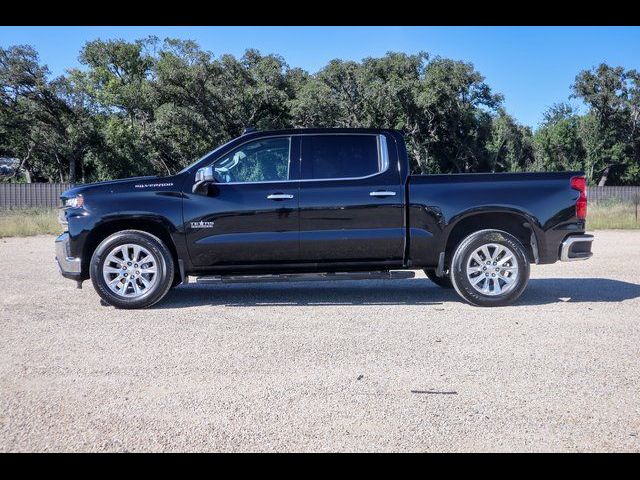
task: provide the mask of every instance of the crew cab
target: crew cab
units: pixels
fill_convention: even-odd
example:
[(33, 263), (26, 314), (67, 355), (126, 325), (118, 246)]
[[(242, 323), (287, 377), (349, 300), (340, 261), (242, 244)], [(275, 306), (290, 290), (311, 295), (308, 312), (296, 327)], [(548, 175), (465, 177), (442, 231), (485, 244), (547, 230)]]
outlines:
[(590, 259), (593, 236), (585, 234), (586, 184), (582, 172), (445, 174), (411, 175), (403, 136), (399, 131), (379, 129), (295, 129), (275, 131), (250, 131), (220, 146), (174, 176), (132, 178), (78, 186), (62, 194), (61, 221), (68, 229), (55, 240), (56, 258), (63, 276), (79, 283), (90, 278), (101, 299), (117, 308), (144, 308), (159, 302), (170, 289), (195, 277), (198, 282), (407, 278), (420, 268), (438, 286), (455, 289), (464, 300), (479, 306), (503, 306), (517, 300), (527, 285), (531, 263), (541, 264)]

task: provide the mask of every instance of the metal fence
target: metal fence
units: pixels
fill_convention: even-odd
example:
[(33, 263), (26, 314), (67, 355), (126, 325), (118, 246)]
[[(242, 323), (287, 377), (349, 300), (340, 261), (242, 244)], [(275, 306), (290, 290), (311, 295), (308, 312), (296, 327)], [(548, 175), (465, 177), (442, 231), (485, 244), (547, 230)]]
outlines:
[(635, 204), (640, 203), (640, 186), (608, 186), (598, 187), (594, 186), (592, 187), (588, 187), (587, 191), (588, 201), (593, 203), (606, 202), (618, 202)]
[(73, 187), (73, 184), (65, 183), (32, 183), (28, 184), (10, 183), (0, 183), (0, 209), (36, 207), (45, 208), (52, 208), (60, 205), (60, 198), (61, 193)]
[[(59, 197), (62, 192), (73, 187), (73, 184), (65, 183), (33, 183), (29, 184), (7, 183), (0, 183), (0, 209), (34, 207), (57, 207), (60, 203)], [(611, 186), (599, 187), (593, 186), (588, 188), (588, 194), (589, 202), (596, 203), (600, 202), (617, 201), (627, 203), (640, 203), (640, 186)]]

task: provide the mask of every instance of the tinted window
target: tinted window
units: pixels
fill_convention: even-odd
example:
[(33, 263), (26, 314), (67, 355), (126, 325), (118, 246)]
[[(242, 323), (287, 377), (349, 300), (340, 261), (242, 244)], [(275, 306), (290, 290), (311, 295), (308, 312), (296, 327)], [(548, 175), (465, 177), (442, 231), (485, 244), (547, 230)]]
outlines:
[(379, 171), (377, 136), (373, 135), (312, 135), (302, 137), (302, 151), (304, 179), (348, 178), (368, 176)]
[(213, 166), (218, 181), (222, 183), (243, 182), (283, 181), (289, 178), (290, 137), (280, 137), (257, 140), (241, 146), (224, 157), (216, 161)]

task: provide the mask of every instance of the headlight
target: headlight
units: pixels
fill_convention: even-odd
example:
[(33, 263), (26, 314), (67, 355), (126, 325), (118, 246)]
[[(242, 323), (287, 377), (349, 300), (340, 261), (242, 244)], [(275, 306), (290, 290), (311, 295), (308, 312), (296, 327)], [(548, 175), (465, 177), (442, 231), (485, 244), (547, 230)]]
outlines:
[(58, 221), (63, 225), (68, 225), (67, 214), (70, 208), (79, 208), (83, 206), (84, 202), (84, 197), (79, 194), (72, 197), (66, 198), (63, 197), (63, 206), (59, 207), (58, 216)]
[(65, 209), (66, 207), (77, 208), (82, 207), (84, 203), (84, 199), (82, 195), (77, 195), (77, 196), (66, 199), (64, 205)]

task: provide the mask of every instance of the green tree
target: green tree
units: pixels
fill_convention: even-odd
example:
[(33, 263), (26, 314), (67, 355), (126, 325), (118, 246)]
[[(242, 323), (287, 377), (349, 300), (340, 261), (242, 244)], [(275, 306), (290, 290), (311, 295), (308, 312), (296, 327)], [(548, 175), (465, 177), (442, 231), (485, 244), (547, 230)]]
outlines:
[(487, 168), (487, 155), (485, 143), (491, 132), (491, 115), (502, 101), (501, 96), (493, 94), (481, 75), (469, 64), (438, 58), (431, 61), (425, 52), (414, 55), (390, 53), (381, 58), (367, 58), (360, 63), (334, 60), (315, 75), (307, 77), (300, 88), (292, 107), (294, 123), (301, 126), (318, 126), (393, 128), (404, 130), (413, 171), (421, 172), (462, 172)]
[(292, 127), (370, 127), (403, 130), (413, 171), (421, 173), (584, 170), (591, 184), (640, 184), (640, 75), (635, 71), (603, 64), (577, 74), (571, 96), (583, 100), (589, 110), (582, 116), (565, 103), (552, 106), (535, 132), (519, 123), (503, 109), (503, 97), (493, 92), (472, 64), (420, 53), (413, 55), (394, 52), (360, 61), (333, 60), (315, 74), (289, 67), (281, 57), (248, 50), (240, 58), (203, 51), (194, 41), (150, 38), (135, 41), (113, 40), (88, 42), (80, 53), (81, 68), (54, 79), (30, 46), (15, 46), (0, 50), (0, 155), (20, 158), (20, 173), (26, 181), (99, 180), (136, 175), (172, 174), (213, 148), (240, 134), (249, 124), (263, 130)]
[(21, 162), (14, 175), (24, 174), (25, 180), (29, 183), (43, 166), (39, 163), (38, 152), (43, 149), (47, 136), (46, 132), (51, 111), (56, 115), (55, 108), (50, 101), (52, 97), (47, 82), (48, 68), (40, 65), (36, 51), (31, 46), (13, 46), (6, 49), (0, 48), (0, 150), (3, 156), (17, 157)]
[(577, 75), (573, 88), (573, 97), (580, 98), (591, 108), (583, 120), (581, 130), (588, 163), (585, 167), (592, 173), (590, 178), (595, 182), (599, 176), (598, 184), (603, 185), (610, 181), (626, 183), (640, 181), (633, 173), (637, 164), (637, 155), (634, 151), (633, 115), (632, 100), (637, 89), (637, 75), (635, 71), (626, 71), (621, 67), (613, 67), (603, 64), (593, 69), (582, 71)]
[(274, 55), (263, 56), (254, 50), (248, 50), (240, 60), (228, 54), (216, 60), (211, 53), (202, 51), (194, 42), (167, 39), (159, 52), (159, 58), (156, 65), (156, 80), (155, 87), (159, 100), (155, 112), (154, 134), (156, 151), (173, 170), (186, 165), (215, 146), (241, 134), (246, 126), (251, 125), (263, 129), (287, 127), (291, 125), (290, 103), (295, 93), (294, 83), (300, 76), (300, 70), (291, 71), (282, 58)]
[(63, 77), (48, 81), (48, 68), (39, 64), (37, 53), (31, 47), (19, 46), (0, 51), (0, 147), (3, 153), (20, 158), (20, 167), (16, 173), (22, 172), (29, 183), (33, 179), (51, 181), (75, 180), (75, 169), (77, 162), (81, 162), (87, 150), (93, 141), (95, 132), (93, 122), (89, 113), (77, 99), (75, 89), (67, 78)]
[(87, 43), (80, 53), (80, 61), (85, 66), (85, 70), (72, 70), (70, 74), (74, 85), (94, 113), (95, 120), (99, 134), (96, 142), (102, 148), (93, 150), (90, 156), (90, 163), (98, 179), (150, 174), (170, 171), (155, 154), (151, 137), (154, 118), (154, 108), (157, 102), (156, 93), (153, 87), (153, 72), (155, 59), (152, 53), (158, 40), (152, 37), (131, 43), (122, 40), (94, 41)]
[(589, 164), (586, 158), (586, 154), (582, 139), (581, 120), (572, 107), (564, 103), (553, 105), (544, 115), (544, 119), (542, 124), (535, 133), (533, 141), (535, 152), (535, 170), (551, 171), (578, 170), (585, 169), (589, 180), (593, 179), (593, 171), (588, 168)]
[(496, 116), (492, 118), (491, 136), (487, 143), (489, 168), (491, 172), (501, 171), (512, 172), (520, 172), (530, 170), (533, 165), (535, 160), (534, 155), (533, 136), (530, 128), (519, 125), (512, 116), (509, 115), (501, 108)]
[(425, 159), (418, 159), (417, 163), (421, 172), (460, 172), (487, 171), (489, 163), (485, 146), (491, 134), (492, 114), (500, 107), (503, 100), (501, 95), (492, 93), (481, 74), (476, 71), (471, 64), (448, 59), (436, 58), (427, 65), (417, 100), (417, 104), (423, 119), (421, 130), (428, 134), (423, 143), (425, 152)]

